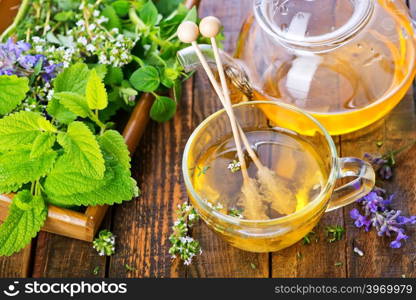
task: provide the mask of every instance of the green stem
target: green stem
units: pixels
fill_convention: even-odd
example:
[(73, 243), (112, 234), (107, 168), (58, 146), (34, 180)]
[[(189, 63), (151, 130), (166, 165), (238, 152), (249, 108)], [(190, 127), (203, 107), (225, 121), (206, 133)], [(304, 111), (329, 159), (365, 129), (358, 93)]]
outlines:
[(136, 56), (131, 54), (132, 59), (140, 65), (140, 67), (144, 67), (145, 66), (144, 62), (140, 58)]
[(382, 158), (387, 159), (393, 157), (401, 152), (406, 149), (416, 144), (416, 140), (413, 140), (413, 141), (405, 145), (398, 149), (390, 151), (384, 155), (383, 154)]
[(28, 9), (29, 8), (30, 0), (23, 0), (21, 4), (17, 14), (13, 22), (0, 36), (0, 42), (6, 40), (4, 39), (12, 35), (16, 30), (18, 24), (22, 21), (25, 16)]
[(106, 125), (99, 120), (98, 114), (98, 110), (96, 110), (94, 114), (90, 114), (89, 118), (98, 126), (100, 127), (100, 134), (101, 136), (104, 132), (106, 128)]
[(137, 16), (136, 10), (134, 6), (131, 6), (129, 10), (129, 18), (132, 23), (136, 25), (136, 30), (144, 30), (147, 28), (146, 24), (142, 21), (138, 15)]
[(45, 36), (47, 32), (47, 28), (49, 25), (50, 17), (51, 13), (50, 8), (50, 2), (48, 2), (48, 8), (45, 22), (43, 28), (44, 26), (43, 31), (43, 36)]

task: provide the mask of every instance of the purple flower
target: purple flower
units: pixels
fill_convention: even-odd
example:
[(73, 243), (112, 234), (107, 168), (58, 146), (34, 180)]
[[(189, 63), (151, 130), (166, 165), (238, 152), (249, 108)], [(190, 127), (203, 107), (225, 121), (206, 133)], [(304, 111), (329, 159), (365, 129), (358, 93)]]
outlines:
[(22, 41), (14, 42), (13, 39), (8, 39), (7, 43), (0, 44), (0, 75), (16, 75), (22, 77), (28, 77), (35, 73), (35, 68), (38, 72), (34, 75), (36, 76), (40, 74), (44, 80), (48, 82), (55, 77), (57, 73), (57, 69), (61, 67), (61, 64), (52, 64), (47, 61), (45, 56), (41, 54), (37, 54), (29, 53), (31, 48), (30, 44)]
[(378, 174), (382, 179), (387, 180), (391, 179), (393, 175), (393, 165), (390, 160), (385, 159), (383, 156), (374, 156), (368, 153), (365, 153), (364, 156), (372, 165)]
[(363, 227), (367, 231), (374, 227), (377, 231), (378, 236), (385, 236), (390, 237), (395, 235), (395, 239), (390, 244), (390, 248), (400, 248), (402, 245), (402, 241), (407, 240), (408, 237), (405, 233), (404, 225), (409, 224), (416, 224), (416, 216), (412, 216), (408, 217), (402, 216), (400, 210), (396, 210), (389, 208), (394, 197), (394, 194), (388, 195), (385, 190), (377, 187), (375, 187), (369, 194), (357, 201), (363, 207), (363, 214), (356, 208), (350, 211), (350, 215), (354, 222), (355, 226), (359, 228)]
[(58, 64), (49, 64), (49, 63), (44, 67), (44, 71), (42, 74), (42, 78), (47, 82), (56, 77), (58, 69), (64, 65), (62, 63)]

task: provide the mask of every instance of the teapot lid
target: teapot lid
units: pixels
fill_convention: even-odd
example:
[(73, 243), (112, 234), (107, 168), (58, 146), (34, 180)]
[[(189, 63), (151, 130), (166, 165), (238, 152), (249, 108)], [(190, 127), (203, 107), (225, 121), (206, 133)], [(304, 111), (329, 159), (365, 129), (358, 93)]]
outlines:
[(254, 14), (262, 29), (272, 36), (278, 42), (290, 47), (307, 49), (311, 51), (321, 52), (343, 44), (346, 41), (356, 34), (367, 24), (374, 9), (374, 0), (256, 0), (254, 4)]

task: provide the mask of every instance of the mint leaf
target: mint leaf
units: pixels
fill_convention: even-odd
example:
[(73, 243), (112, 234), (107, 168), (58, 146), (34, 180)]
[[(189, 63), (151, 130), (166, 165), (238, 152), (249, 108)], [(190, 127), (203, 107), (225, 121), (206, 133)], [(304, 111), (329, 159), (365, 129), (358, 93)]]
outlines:
[(197, 11), (196, 6), (193, 6), (189, 11), (185, 17), (183, 21), (183, 22), (186, 21), (191, 21), (196, 23), (198, 20), (198, 15)]
[(33, 159), (38, 157), (49, 151), (55, 143), (56, 137), (55, 135), (49, 132), (44, 132), (39, 135), (38, 135), (34, 141), (30, 154), (30, 158)]
[(8, 185), (2, 184), (0, 181), (0, 194), (8, 194), (10, 193), (15, 192), (23, 185), (21, 184), (16, 184)]
[(0, 255), (9, 256), (19, 251), (27, 245), (31, 240), (39, 232), (45, 221), (47, 216), (47, 209), (41, 196), (32, 196), (28, 190), (23, 190), (15, 196), (9, 210), (8, 216), (4, 222), (0, 227)]
[[(120, 203), (126, 200), (130, 200), (133, 196), (137, 196), (139, 193), (136, 182), (131, 178), (131, 174), (129, 169), (128, 156), (125, 146), (122, 146), (118, 133), (116, 136), (116, 132), (110, 131), (99, 137), (100, 146), (104, 154), (106, 165), (106, 169), (104, 177), (100, 182), (96, 181), (92, 185), (89, 180), (83, 181), (81, 185), (85, 187), (95, 187), (89, 191), (82, 192), (78, 192), (73, 189), (68, 188), (68, 182), (74, 179), (64, 178), (57, 176), (56, 180), (63, 180), (61, 182), (56, 181), (49, 186), (48, 184), (49, 176), (44, 188), (48, 191), (49, 202), (60, 206), (83, 205), (98, 205)], [(117, 146), (121, 146), (123, 150), (118, 149)], [(62, 175), (68, 174), (63, 171)]]
[(154, 67), (150, 66), (146, 66), (141, 68), (140, 68), (133, 73), (130, 78), (130, 82), (133, 86), (136, 89), (140, 91), (147, 92), (151, 92), (155, 91), (158, 87), (160, 83), (160, 79), (158, 70)]
[(123, 80), (124, 76), (121, 68), (119, 67), (115, 67), (109, 66), (108, 71), (104, 80), (104, 83), (107, 85), (120, 85)]
[(154, 120), (158, 122), (165, 122), (171, 119), (174, 115), (176, 111), (176, 102), (170, 98), (168, 97), (162, 96), (158, 96), (160, 97), (157, 97), (151, 108), (150, 113), (150, 117)]
[[(48, 175), (45, 181), (44, 187), (49, 199), (51, 195), (71, 195), (75, 193), (79, 193), (88, 192), (102, 187), (105, 182), (101, 179), (93, 178), (86, 176), (79, 171), (77, 167), (70, 158), (65, 154), (57, 160), (54, 168), (52, 170)], [(106, 176), (113, 178), (115, 174), (110, 170), (106, 170)], [(51, 204), (57, 204), (56, 202)]]
[(38, 135), (45, 131), (56, 131), (52, 124), (39, 114), (34, 112), (21, 111), (0, 119), (0, 150), (16, 148), (16, 146), (32, 144)]
[(31, 150), (29, 146), (22, 146), (4, 153), (0, 157), (0, 181), (2, 185), (7, 186), (19, 185), (38, 180), (46, 175), (53, 167), (57, 154), (55, 151), (49, 150), (34, 158), (30, 158)]
[(117, 14), (119, 17), (123, 17), (127, 16), (130, 6), (130, 5), (129, 1), (125, 0), (118, 0), (112, 3), (111, 4), (111, 5), (115, 10)]
[(149, 26), (153, 26), (157, 23), (158, 17), (158, 12), (156, 7), (151, 0), (145, 4), (139, 12), (139, 15), (141, 19), (145, 24)]
[(120, 133), (114, 130), (107, 130), (102, 136), (98, 137), (98, 141), (102, 148), (106, 149), (107, 152), (111, 153), (116, 161), (126, 169), (130, 169), (130, 162), (131, 160), (129, 151), (123, 137), (120, 134)]
[(54, 98), (48, 103), (46, 111), (52, 116), (61, 123), (65, 124), (69, 124), (77, 118), (77, 115), (72, 112), (65, 107), (60, 103), (58, 99)]
[(85, 91), (89, 74), (89, 70), (87, 65), (82, 63), (77, 63), (65, 69), (55, 78), (54, 82), (54, 92), (57, 93), (66, 91), (69, 92), (73, 92), (81, 94), (85, 94)]
[(73, 193), (69, 195), (58, 195), (50, 193), (48, 195), (50, 203), (61, 206), (84, 205), (86, 206), (91, 205), (102, 205), (106, 204), (111, 205), (115, 203), (121, 203), (122, 201), (131, 200), (133, 196), (138, 195), (136, 182), (130, 177), (130, 173), (121, 166), (119, 165), (115, 165), (107, 168), (104, 178), (100, 187), (88, 192), (77, 193)]
[(58, 135), (58, 143), (65, 149), (65, 153), (73, 165), (78, 169), (81, 174), (94, 178), (100, 179), (103, 177), (105, 169), (104, 164), (104, 160), (97, 141), (95, 137), (87, 126), (81, 122), (75, 121), (68, 126), (67, 133)]
[(107, 107), (108, 101), (106, 90), (104, 85), (101, 79), (97, 74), (94, 69), (90, 71), (90, 76), (89, 76), (86, 88), (86, 98), (88, 105), (90, 109), (97, 109), (101, 110)]
[(104, 79), (107, 73), (107, 65), (103, 64), (95, 64), (94, 63), (93, 68), (97, 73), (97, 74), (100, 78), (102, 80)]
[(180, 4), (184, 1), (182, 0), (158, 0), (156, 6), (157, 4), (157, 8), (162, 15), (165, 16), (165, 17), (170, 15), (178, 6)]
[(59, 100), (60, 103), (67, 109), (73, 113), (81, 117), (86, 118), (91, 112), (90, 108), (88, 106), (87, 101), (85, 97), (79, 94), (72, 92), (59, 92), (61, 93), (54, 94), (54, 97)]
[(117, 14), (116, 11), (113, 6), (106, 5), (102, 11), (102, 15), (106, 17), (108, 20), (104, 25), (107, 29), (118, 28), (118, 29), (122, 29), (122, 25), (121, 20)]
[(29, 90), (28, 82), (29, 82), (27, 78), (23, 77), (17, 77), (16, 75), (8, 76), (3, 74), (0, 78), (0, 115), (4, 115), (9, 113), (19, 105), (24, 99), (26, 94)]

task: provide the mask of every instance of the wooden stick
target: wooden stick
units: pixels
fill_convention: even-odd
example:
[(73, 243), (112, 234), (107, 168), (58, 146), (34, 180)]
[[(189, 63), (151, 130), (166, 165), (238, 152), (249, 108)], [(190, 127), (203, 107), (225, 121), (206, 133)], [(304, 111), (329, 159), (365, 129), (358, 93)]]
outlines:
[[(233, 112), (232, 105), (230, 97), (230, 93), (228, 87), (222, 62), (221, 58), (219, 54), (219, 49), (215, 38), (218, 34), (222, 26), (221, 21), (217, 18), (212, 16), (208, 16), (201, 20), (200, 27), (200, 31), (203, 36), (210, 38), (218, 71), (221, 83), (223, 96), (223, 105)], [(263, 166), (255, 153), (251, 147), (249, 142), (245, 134), (237, 120), (233, 118), (237, 124), (239, 135), (241, 139), (251, 158), (255, 164), (258, 169), (262, 168)]]

